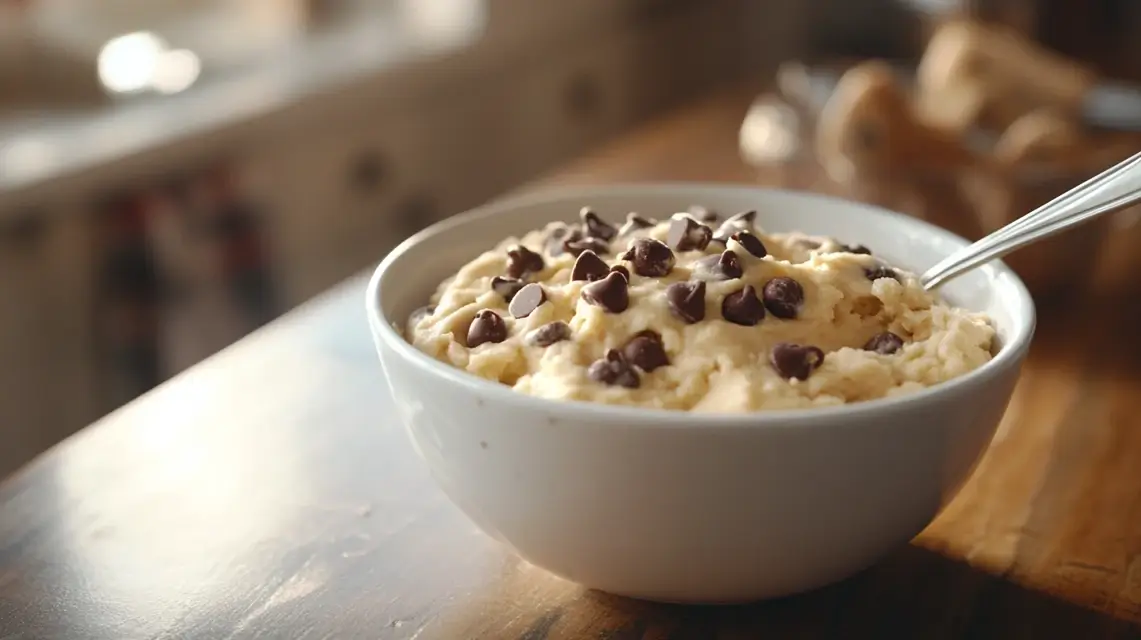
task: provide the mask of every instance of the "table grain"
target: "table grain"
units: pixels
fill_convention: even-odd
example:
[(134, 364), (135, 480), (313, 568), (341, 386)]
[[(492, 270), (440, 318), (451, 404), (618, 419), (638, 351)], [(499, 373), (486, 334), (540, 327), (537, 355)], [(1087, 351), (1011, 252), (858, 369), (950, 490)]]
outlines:
[[(261, 638), (545, 639), (926, 638), (1141, 638), (1141, 344), (1138, 301), (1101, 299), (1078, 293), (1042, 310), (1041, 327), (1006, 419), (973, 479), (934, 524), (908, 545), (857, 577), (812, 593), (748, 606), (688, 607), (643, 603), (583, 590), (516, 559), (478, 531), (437, 491), (396, 420), (363, 316), (363, 275), (286, 316), (50, 450), (0, 486), (0, 639)], [(615, 142), (540, 182), (565, 184), (656, 179), (755, 181), (758, 175), (736, 158), (736, 131), (750, 94), (738, 90), (707, 99)]]

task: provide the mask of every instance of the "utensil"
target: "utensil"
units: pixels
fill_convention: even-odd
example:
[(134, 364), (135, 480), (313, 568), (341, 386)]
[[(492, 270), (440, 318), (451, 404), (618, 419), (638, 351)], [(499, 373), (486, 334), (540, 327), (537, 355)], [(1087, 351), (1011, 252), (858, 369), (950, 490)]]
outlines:
[(800, 155), (803, 148), (802, 140), (803, 121), (801, 116), (802, 112), (778, 96), (769, 94), (758, 98), (750, 107), (739, 133), (739, 145), (741, 153), (748, 162), (755, 164), (790, 162)]
[(775, 75), (774, 91), (759, 96), (750, 107), (739, 131), (739, 148), (746, 161), (755, 164), (791, 163), (807, 157), (805, 141), (811, 138), (819, 112), (831, 93), (835, 80), (827, 76), (820, 77), (810, 68), (798, 61), (789, 61), (781, 64)]
[(990, 261), (1104, 214), (1119, 210), (1141, 200), (1141, 152), (1055, 198), (1039, 208), (949, 256), (926, 271), (920, 278), (925, 289), (932, 290), (951, 279)]

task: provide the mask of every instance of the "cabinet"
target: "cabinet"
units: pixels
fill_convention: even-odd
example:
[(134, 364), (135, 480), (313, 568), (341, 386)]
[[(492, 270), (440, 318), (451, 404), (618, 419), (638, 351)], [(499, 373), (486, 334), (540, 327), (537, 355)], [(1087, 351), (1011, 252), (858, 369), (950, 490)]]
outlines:
[(0, 336), (0, 473), (68, 435), (76, 427), (111, 409), (101, 404), (92, 322), (93, 318), (92, 256), (89, 231), (81, 216), (55, 216), (35, 220), (11, 217), (0, 233)]

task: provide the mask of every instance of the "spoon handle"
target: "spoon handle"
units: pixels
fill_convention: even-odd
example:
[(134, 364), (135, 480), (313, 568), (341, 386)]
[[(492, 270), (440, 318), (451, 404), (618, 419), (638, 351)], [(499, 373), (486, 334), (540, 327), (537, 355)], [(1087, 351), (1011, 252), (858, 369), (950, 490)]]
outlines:
[(920, 279), (924, 289), (932, 290), (953, 278), (1032, 243), (1056, 234), (1101, 215), (1118, 210), (1141, 200), (1141, 153), (1138, 153), (970, 245), (954, 253), (927, 270)]

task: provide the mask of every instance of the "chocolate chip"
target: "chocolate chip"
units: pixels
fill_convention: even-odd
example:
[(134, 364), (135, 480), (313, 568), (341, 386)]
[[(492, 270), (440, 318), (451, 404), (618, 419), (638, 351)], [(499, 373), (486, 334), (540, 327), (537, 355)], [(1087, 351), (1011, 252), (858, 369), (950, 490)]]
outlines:
[(841, 244), (840, 246), (842, 251), (849, 253), (861, 255), (871, 255), (872, 253), (870, 249), (862, 245), (851, 245)]
[(513, 298), (525, 284), (522, 280), (498, 276), (494, 276), (491, 281), (491, 289), (502, 296), (506, 301), (510, 302)]
[(620, 273), (611, 273), (603, 279), (589, 284), (582, 288), (582, 298), (590, 304), (601, 307), (611, 313), (621, 313), (629, 307), (628, 282)]
[(509, 305), (509, 311), (512, 316), (517, 319), (527, 317), (546, 300), (545, 293), (541, 285), (534, 283), (526, 285), (514, 296)]
[(706, 286), (703, 281), (690, 281), (671, 284), (666, 288), (665, 293), (671, 312), (677, 317), (687, 323), (692, 324), (703, 320), (705, 316), (705, 298)]
[(501, 317), (492, 310), (485, 309), (478, 312), (467, 330), (466, 343), (469, 348), (474, 348), (486, 343), (496, 343), (503, 342), (507, 337), (508, 333), (506, 325)]
[(571, 276), (571, 281), (593, 281), (603, 279), (609, 272), (609, 266), (594, 251), (586, 250), (579, 254), (572, 269)]
[(744, 288), (725, 297), (722, 304), (722, 315), (724, 319), (732, 323), (745, 326), (753, 326), (759, 323), (765, 316), (765, 309), (763, 303), (758, 297), (754, 288), (747, 284)]
[(522, 245), (516, 245), (507, 251), (508, 256), (507, 263), (507, 275), (513, 278), (524, 278), (528, 275), (542, 271), (545, 265), (544, 261), (541, 255), (533, 251)]
[(667, 234), (667, 242), (669, 246), (679, 251), (704, 250), (712, 238), (712, 229), (698, 222), (693, 218), (687, 215), (680, 215), (672, 218)]
[(727, 280), (742, 277), (743, 269), (740, 260), (735, 252), (727, 250), (720, 254), (705, 257), (695, 262), (694, 273), (703, 280)]
[(598, 254), (606, 254), (610, 252), (610, 247), (606, 242), (598, 238), (586, 237), (570, 239), (564, 241), (563, 246), (564, 251), (577, 257), (585, 251), (592, 251)]
[(770, 354), (770, 362), (776, 372), (785, 379), (793, 379), (804, 380), (823, 363), (824, 357), (823, 351), (815, 346), (786, 343), (778, 343), (773, 348)]
[(644, 330), (631, 337), (622, 348), (622, 354), (628, 362), (648, 373), (658, 368), (669, 364), (669, 360), (664, 348), (660, 334), (650, 330)]
[(778, 277), (771, 280), (764, 285), (762, 292), (765, 307), (776, 317), (784, 319), (792, 319), (797, 317), (799, 308), (805, 299), (803, 289), (797, 281), (787, 277)]
[(902, 348), (904, 343), (901, 337), (891, 332), (882, 332), (874, 336), (864, 345), (863, 349), (885, 355), (889, 355), (898, 351)]
[(420, 307), (412, 312), (409, 319), (410, 324), (417, 324), (425, 318), (433, 314), (435, 309), (434, 306), (429, 305), (429, 306)]
[(591, 380), (614, 387), (624, 387), (630, 389), (636, 389), (642, 384), (638, 374), (618, 349), (609, 349), (605, 357), (592, 363), (586, 372)]
[(629, 270), (623, 265), (615, 265), (610, 268), (610, 272), (617, 273), (621, 275), (629, 282), (631, 277)]
[(525, 342), (528, 344), (541, 347), (548, 347), (558, 342), (570, 339), (571, 335), (571, 331), (570, 327), (567, 323), (560, 321), (556, 321), (544, 325), (528, 333), (525, 337)]
[(712, 241), (722, 244), (727, 244), (728, 241), (735, 233), (743, 231), (748, 232), (754, 228), (753, 223), (756, 215), (756, 211), (748, 211), (734, 215), (723, 222), (713, 235)]
[(630, 261), (633, 265), (633, 271), (639, 275), (649, 277), (662, 277), (669, 274), (675, 263), (675, 256), (666, 244), (652, 238), (637, 238), (631, 242), (629, 250), (622, 256), (623, 260)]
[(900, 276), (891, 268), (882, 266), (878, 266), (872, 269), (865, 270), (865, 273), (868, 280), (874, 281), (881, 278), (890, 278), (900, 282)]
[(582, 235), (581, 230), (565, 225), (554, 227), (547, 236), (544, 242), (545, 251), (552, 256), (557, 256), (565, 253), (564, 243), (569, 240), (576, 240), (581, 239)]
[(646, 218), (634, 213), (629, 213), (624, 224), (619, 230), (618, 235), (623, 236), (630, 234), (637, 230), (651, 227), (655, 225), (655, 221)]
[(758, 258), (764, 258), (767, 254), (767, 249), (758, 237), (747, 231), (739, 231), (731, 235), (731, 239), (739, 244), (750, 254)]
[(739, 257), (734, 251), (728, 250), (722, 252), (718, 261), (718, 267), (722, 274), (729, 279), (740, 278), (743, 274), (743, 269)]
[(715, 212), (703, 206), (698, 205), (694, 205), (688, 208), (688, 214), (698, 221), (705, 223), (712, 223), (718, 221), (718, 214)]
[(580, 217), (584, 227), (584, 231), (586, 236), (600, 239), (604, 241), (608, 241), (614, 238), (617, 234), (617, 229), (604, 220), (589, 208), (585, 207), (580, 210)]
[(633, 389), (640, 387), (640, 379), (637, 373), (618, 350), (611, 349), (607, 351), (605, 357), (592, 363), (588, 369), (587, 374), (590, 379), (611, 386), (620, 386)]

